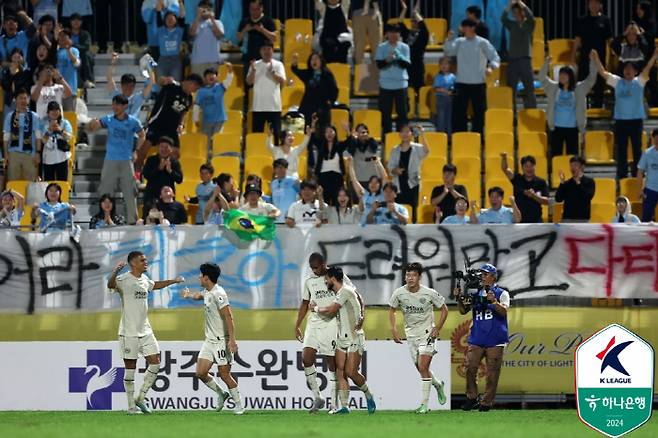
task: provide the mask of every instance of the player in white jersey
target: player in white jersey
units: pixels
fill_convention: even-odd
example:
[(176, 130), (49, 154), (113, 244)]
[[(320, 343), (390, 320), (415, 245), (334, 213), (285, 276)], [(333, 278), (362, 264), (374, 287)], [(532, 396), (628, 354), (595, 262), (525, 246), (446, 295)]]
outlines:
[[(175, 280), (154, 281), (144, 274), (148, 268), (148, 262), (146, 257), (142, 252), (135, 251), (128, 253), (127, 264), (130, 268), (129, 272), (119, 275), (120, 271), (126, 266), (126, 262), (120, 262), (113, 271), (107, 283), (107, 288), (120, 294), (122, 305), (122, 314), (118, 332), (120, 350), (125, 363), (124, 385), (128, 401), (128, 413), (133, 414), (141, 412), (147, 415), (151, 412), (145, 402), (145, 396), (155, 381), (160, 367), (159, 347), (148, 319), (148, 292), (155, 290), (162, 289), (171, 285), (184, 282), (183, 277), (178, 276)], [(144, 357), (148, 365), (142, 386), (138, 396), (134, 399), (134, 382), (137, 360), (140, 355)]]
[(302, 299), (299, 309), (295, 329), (295, 335), (298, 340), (303, 343), (303, 352), (302, 359), (307, 383), (315, 398), (314, 404), (309, 413), (314, 413), (325, 406), (325, 402), (321, 395), (317, 380), (316, 363), (317, 354), (324, 356), (329, 371), (331, 400), (330, 413), (334, 413), (337, 402), (336, 367), (334, 358), (338, 327), (336, 318), (313, 313), (309, 316), (303, 337), (301, 331), (301, 325), (309, 310), (309, 303), (312, 301), (323, 307), (331, 304), (335, 297), (335, 293), (327, 288), (324, 277), (327, 269), (324, 257), (318, 253), (312, 253), (309, 258), (309, 266), (314, 275), (306, 280), (302, 293)]
[[(412, 359), (422, 379), (422, 397), (420, 407), (416, 409), (416, 413), (424, 414), (428, 412), (427, 408), (431, 386), (435, 388), (438, 394), (438, 402), (445, 405), (444, 382), (437, 379), (430, 369), (431, 360), (436, 352), (435, 343), (448, 315), (448, 309), (445, 303), (445, 299), (435, 290), (420, 284), (423, 268), (420, 263), (410, 263), (405, 268), (405, 286), (397, 289), (393, 292), (389, 302), (389, 320), (393, 338), (396, 343), (402, 343), (396, 327), (396, 312), (398, 308), (402, 311), (405, 322), (405, 332)], [(440, 309), (439, 325), (435, 325), (434, 309)]]
[[(203, 300), (205, 309), (205, 339), (198, 357), (196, 372), (197, 377), (207, 386), (217, 394), (217, 411), (221, 411), (225, 402), (229, 397), (233, 398), (235, 405), (234, 414), (239, 415), (243, 414), (245, 410), (242, 404), (238, 385), (230, 373), (233, 356), (238, 350), (235, 334), (234, 322), (227, 294), (223, 288), (217, 284), (221, 271), (220, 267), (213, 263), (205, 263), (200, 266), (199, 280), (204, 292), (191, 292), (186, 287), (182, 293), (183, 298), (190, 298), (196, 300)], [(228, 388), (229, 393), (223, 391), (219, 386), (216, 380), (208, 374), (214, 362), (218, 365), (218, 374)]]
[(341, 267), (329, 267), (325, 276), (325, 281), (328, 289), (337, 293), (330, 306), (321, 307), (315, 302), (309, 303), (313, 310), (320, 315), (331, 316), (338, 315), (339, 333), (337, 347), (335, 351), (336, 373), (338, 380), (338, 384), (341, 407), (335, 414), (350, 414), (349, 403), (349, 385), (347, 378), (349, 377), (366, 396), (368, 412), (372, 414), (376, 409), (374, 398), (369, 389), (365, 378), (359, 371), (362, 356), (365, 350), (365, 334), (362, 328), (364, 317), (364, 302), (353, 285), (344, 282), (344, 275)]

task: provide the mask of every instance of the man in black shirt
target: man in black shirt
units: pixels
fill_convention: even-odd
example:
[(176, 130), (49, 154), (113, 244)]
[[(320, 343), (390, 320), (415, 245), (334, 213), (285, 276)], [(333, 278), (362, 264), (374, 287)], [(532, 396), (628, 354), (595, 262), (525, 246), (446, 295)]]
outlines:
[(438, 208), (437, 214), (441, 223), (447, 217), (456, 214), (455, 206), (458, 199), (468, 199), (466, 188), (462, 185), (456, 185), (455, 180), (457, 172), (457, 167), (451, 164), (447, 164), (443, 166), (443, 178), (444, 184), (436, 187), (432, 190), (431, 197), (431, 204)]
[(591, 178), (584, 175), (585, 158), (578, 156), (573, 156), (570, 160), (570, 170), (573, 177), (565, 181), (565, 175), (561, 170), (559, 174), (560, 184), (555, 195), (555, 202), (564, 202), (564, 209), (562, 222), (589, 222), (591, 215), (591, 201), (595, 193), (595, 181)]
[(183, 129), (183, 119), (188, 110), (193, 106), (192, 93), (196, 92), (203, 84), (203, 79), (197, 74), (191, 74), (180, 84), (171, 77), (163, 77), (160, 82), (161, 86), (150, 114), (147, 123), (146, 141), (138, 151), (138, 155), (135, 165), (136, 170), (140, 170), (151, 146), (156, 145), (161, 137), (169, 137), (173, 142), (173, 155), (177, 160), (180, 156), (179, 134)]
[[(602, 14), (603, 5), (601, 0), (588, 0), (589, 15), (582, 17), (577, 21), (572, 56), (572, 61), (574, 65), (578, 65), (578, 81), (584, 80), (587, 76), (589, 72), (589, 54), (592, 50), (596, 50), (600, 58), (605, 64), (606, 56), (606, 49), (612, 39), (613, 35), (612, 26), (610, 18)], [(603, 96), (605, 84), (605, 80), (602, 76), (598, 76), (597, 81), (593, 89), (593, 96), (591, 102), (591, 106), (597, 108), (601, 108), (603, 104)], [(576, 55), (579, 48), (581, 56), (577, 64), (576, 62)]]
[(513, 185), (515, 199), (522, 216), (521, 223), (542, 223), (542, 210), (541, 205), (548, 205), (548, 187), (546, 181), (536, 175), (536, 161), (534, 157), (530, 155), (525, 156), (521, 158), (521, 162), (523, 174), (515, 173), (508, 167), (507, 154), (503, 152), (501, 155), (501, 168)]
[(488, 40), (489, 38), (489, 29), (487, 25), (481, 20), (482, 15), (482, 11), (480, 7), (475, 5), (471, 5), (466, 10), (466, 14), (467, 18), (475, 22), (476, 26), (475, 30), (477, 35)]
[(252, 60), (256, 60), (260, 58), (260, 48), (267, 42), (273, 44), (277, 38), (276, 29), (274, 21), (263, 13), (263, 6), (261, 0), (253, 0), (249, 2), (249, 17), (244, 18), (239, 25), (237, 37), (239, 42), (244, 46), (246, 43), (246, 50), (243, 50), (242, 60), (245, 67), (244, 71), (247, 72), (247, 67)]
[(158, 198), (163, 187), (167, 186), (172, 188), (175, 193), (175, 184), (180, 184), (183, 179), (183, 175), (181, 166), (178, 160), (172, 156), (172, 151), (173, 141), (170, 137), (162, 136), (158, 141), (158, 155), (150, 156), (145, 163), (142, 174), (148, 180), (144, 194), (144, 212), (148, 212), (151, 206)]

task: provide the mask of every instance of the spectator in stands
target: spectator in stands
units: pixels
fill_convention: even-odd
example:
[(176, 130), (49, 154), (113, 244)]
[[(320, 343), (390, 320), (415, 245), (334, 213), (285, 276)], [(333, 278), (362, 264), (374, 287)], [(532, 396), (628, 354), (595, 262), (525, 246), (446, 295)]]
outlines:
[[(3, 27), (4, 31), (0, 38), (0, 57), (3, 61), (7, 61), (12, 50), (16, 47), (20, 48), (22, 53), (28, 53), (30, 39), (35, 35), (36, 28), (33, 22), (25, 12), (22, 10), (15, 15), (4, 15)], [(19, 19), (24, 30), (19, 31), (18, 28), (19, 23)]]
[(94, 62), (90, 50), (92, 42), (91, 35), (88, 31), (82, 28), (83, 23), (81, 15), (75, 12), (70, 19), (72, 45), (79, 51), (80, 55), (81, 65), (79, 71), (80, 79), (83, 84), (83, 88), (94, 88), (95, 86), (94, 82), (95, 78), (94, 73)]
[(378, 175), (381, 179), (387, 174), (381, 163), (379, 156), (379, 146), (376, 140), (370, 136), (368, 128), (365, 124), (361, 123), (356, 126), (351, 132), (347, 123), (343, 127), (348, 135), (345, 143), (347, 152), (346, 157), (351, 160), (351, 166), (353, 167), (355, 176), (353, 180), (361, 186), (360, 190), (355, 187), (355, 193), (360, 194), (363, 190), (363, 186), (367, 186), (370, 179), (373, 175)]
[[(658, 201), (658, 129), (654, 129), (651, 133), (651, 145), (643, 154), (638, 165), (638, 170), (637, 177), (639, 181), (640, 190), (639, 199), (643, 201), (643, 205), (642, 222), (655, 221), (655, 211)], [(644, 178), (646, 175), (646, 181)]]
[(277, 37), (276, 27), (274, 22), (270, 17), (265, 15), (263, 11), (263, 5), (261, 0), (249, 0), (249, 16), (243, 19), (238, 28), (237, 40), (242, 44), (242, 58), (244, 66), (250, 65), (252, 61), (256, 60), (263, 57), (262, 48), (266, 46), (272, 47)]
[(399, 187), (399, 193), (396, 189), (397, 196), (396, 200), (401, 203), (410, 205), (415, 209), (418, 205), (419, 188), (421, 177), (421, 163), (429, 153), (429, 147), (422, 126), (416, 124), (416, 128), (421, 144), (413, 142), (413, 132), (411, 126), (407, 125), (401, 128), (400, 133), (401, 143), (392, 150), (388, 162), (388, 170), (393, 176), (393, 181), (396, 187)]
[(337, 205), (334, 207), (330, 207), (321, 202), (321, 206), (323, 206), (323, 222), (334, 225), (355, 225), (360, 223), (361, 219), (361, 211), (352, 205), (352, 201), (348, 192), (343, 186), (339, 190), (337, 198)]
[(231, 208), (222, 194), (220, 187), (216, 187), (210, 199), (206, 204), (203, 210), (203, 223), (215, 225), (223, 225), (223, 213)]
[[(280, 146), (275, 146), (273, 142), (273, 137), (271, 129), (266, 144), (272, 155), (275, 160), (282, 159), (286, 161), (286, 174), (296, 179), (299, 178), (298, 168), (299, 158), (304, 151), (306, 151), (309, 143), (312, 127), (306, 127), (306, 134), (301, 144), (294, 146), (295, 137), (293, 131), (285, 130), (281, 132)], [(287, 211), (287, 209), (280, 209), (283, 211)]]
[[(112, 100), (113, 114), (104, 116), (100, 119), (94, 119), (89, 123), (88, 128), (93, 131), (105, 127), (108, 131), (105, 157), (103, 164), (98, 192), (102, 194), (107, 193), (114, 194), (119, 189), (123, 196), (126, 206), (126, 217), (128, 224), (135, 224), (137, 219), (136, 192), (133, 165), (133, 150), (135, 145), (138, 150), (146, 138), (141, 124), (138, 119), (127, 113), (128, 105), (128, 99), (122, 95), (115, 95)], [(136, 145), (134, 139), (136, 133), (138, 137)]]
[[(646, 0), (640, 0), (637, 4), (633, 19), (639, 27), (641, 36), (645, 39), (648, 45), (648, 54), (652, 53), (655, 49), (655, 41), (657, 28), (654, 16), (652, 4)], [(647, 98), (649, 107), (658, 107), (658, 87), (657, 68), (654, 66), (651, 70), (647, 87), (645, 88), (647, 92)]]
[(541, 223), (543, 222), (541, 205), (549, 205), (549, 195), (548, 186), (545, 180), (536, 175), (536, 159), (532, 155), (528, 155), (521, 158), (522, 174), (513, 172), (508, 166), (507, 153), (503, 152), (501, 155), (501, 169), (513, 185), (514, 197), (522, 216), (521, 223)]
[(407, 6), (404, 0), (400, 0), (401, 10), (399, 18), (399, 25), (402, 40), (410, 47), (410, 63), (407, 69), (410, 86), (418, 93), (421, 87), (425, 85), (425, 66), (424, 57), (427, 46), (429, 42), (429, 31), (420, 12), (420, 2), (416, 2), (411, 13), (411, 29), (408, 29), (404, 23), (404, 19), (407, 11)]
[(183, 179), (182, 169), (179, 161), (174, 157), (172, 152), (174, 144), (173, 139), (163, 136), (158, 141), (158, 154), (148, 157), (143, 168), (142, 174), (147, 180), (147, 184), (144, 193), (144, 202), (145, 206), (157, 200), (162, 188), (166, 186), (171, 187), (175, 194), (175, 185), (182, 183)]
[[(51, 58), (55, 64), (56, 60), (58, 46), (57, 39), (58, 32), (61, 30), (61, 24), (55, 27), (55, 18), (49, 14), (41, 17), (38, 21), (37, 29), (33, 37), (30, 39), (28, 49), (28, 60), (33, 60), (36, 49), (41, 45), (45, 45), (48, 49), (49, 58)], [(29, 66), (34, 67), (31, 63)]]
[(591, 201), (595, 192), (595, 181), (584, 174), (585, 160), (582, 156), (573, 156), (570, 160), (570, 169), (572, 176), (569, 180), (565, 180), (565, 175), (561, 170), (559, 173), (560, 184), (555, 195), (555, 202), (564, 202), (564, 206), (562, 222), (589, 222), (591, 215)]
[(75, 111), (76, 99), (76, 95), (78, 87), (78, 70), (81, 64), (80, 54), (77, 48), (73, 47), (73, 43), (71, 37), (71, 31), (67, 29), (62, 29), (58, 34), (58, 42), (59, 48), (57, 52), (57, 69), (61, 72), (62, 76), (70, 86), (73, 93), (69, 98), (64, 98), (63, 104), (63, 108), (68, 111)]
[(221, 173), (214, 181), (219, 189), (222, 195), (231, 209), (239, 208), (240, 204), (240, 196), (239, 192), (236, 188), (233, 176), (227, 173)]
[(551, 58), (547, 57), (539, 73), (539, 77), (547, 98), (547, 122), (549, 129), (551, 148), (551, 156), (563, 155), (564, 143), (566, 143), (566, 155), (578, 155), (579, 143), (579, 132), (584, 135), (587, 123), (587, 95), (595, 83), (597, 77), (596, 64), (592, 62), (589, 66), (590, 72), (584, 81), (576, 82), (575, 70), (570, 66), (564, 66), (559, 69), (558, 81), (552, 80), (548, 75), (548, 70), (551, 64)]
[[(35, 72), (45, 65), (55, 65), (57, 61), (57, 45), (55, 44), (49, 47), (49, 46), (42, 42), (31, 47), (31, 52), (28, 53), (28, 67), (31, 71)], [(38, 78), (38, 74), (34, 76)]]
[(375, 170), (376, 174), (371, 175), (366, 182), (360, 182), (355, 170), (354, 159), (348, 155), (347, 160), (350, 180), (354, 191), (359, 202), (359, 209), (361, 216), (361, 224), (365, 223), (367, 212), (369, 212), (375, 202), (384, 203), (383, 186), (383, 182), (387, 177), (386, 171), (379, 158), (375, 157)]
[(385, 184), (383, 188), (384, 202), (375, 201), (367, 215), (366, 219), (366, 223), (371, 224), (385, 224), (406, 225), (409, 221), (409, 213), (405, 206), (396, 202), (396, 198), (398, 191), (397, 185), (389, 182)]
[(170, 77), (160, 78), (160, 88), (147, 122), (147, 136), (142, 148), (138, 150), (138, 156), (135, 164), (136, 170), (141, 170), (142, 164), (151, 145), (157, 144), (158, 139), (164, 136), (171, 138), (174, 143), (173, 157), (180, 158), (180, 145), (179, 134), (183, 129), (183, 121), (186, 113), (192, 107), (193, 101), (192, 96), (203, 84), (203, 79), (198, 74), (192, 73), (180, 84)]
[(246, 186), (244, 196), (245, 194), (246, 203), (241, 206), (240, 210), (251, 215), (266, 216), (273, 218), (277, 218), (281, 213), (279, 209), (273, 205), (264, 201), (261, 199), (262, 191), (259, 185), (251, 184)]
[(173, 13), (176, 18), (181, 12), (180, 0), (146, 0), (142, 2), (141, 11), (141, 17), (146, 26), (146, 39), (150, 54), (155, 59), (159, 61), (161, 55), (160, 50), (160, 39), (159, 30), (162, 26), (161, 22), (166, 14)]
[(456, 202), (460, 199), (468, 200), (468, 195), (466, 187), (455, 183), (455, 179), (457, 174), (457, 167), (452, 164), (445, 164), (442, 169), (443, 181), (443, 185), (438, 186), (433, 188), (431, 195), (431, 203), (437, 210), (436, 219), (442, 222), (448, 217), (456, 214)]
[(627, 27), (622, 35), (615, 38), (612, 42), (611, 49), (618, 59), (619, 65), (616, 73), (623, 76), (623, 67), (626, 63), (631, 62), (635, 65), (637, 69), (642, 70), (646, 65), (652, 53), (648, 44), (636, 23), (631, 22)]
[(251, 60), (246, 80), (248, 84), (253, 86), (252, 121), (252, 128), (253, 132), (263, 132), (266, 121), (278, 139), (281, 128), (281, 113), (282, 109), (281, 92), (281, 87), (284, 86), (286, 79), (285, 69), (283, 63), (273, 58), (273, 46), (271, 42), (265, 41), (260, 49), (261, 57), (258, 61)]
[[(233, 65), (227, 62), (226, 64), (227, 71), (227, 75), (223, 82), (217, 83), (217, 69), (213, 67), (207, 69), (203, 72), (204, 82), (204, 86), (198, 90), (195, 99), (195, 103), (193, 117), (199, 127), (201, 132), (207, 136), (208, 140), (208, 150), (212, 152), (212, 139), (215, 134), (221, 132), (223, 125), (227, 119), (227, 114), (224, 101), (225, 91), (231, 86), (233, 79)], [(203, 111), (201, 121), (199, 124), (199, 111)]]
[(455, 90), (456, 76), (451, 72), (452, 66), (451, 59), (447, 56), (443, 56), (439, 62), (439, 71), (434, 79), (433, 84), (436, 102), (436, 115), (435, 124), (437, 132), (445, 132), (450, 139), (452, 132), (452, 120), (453, 98)]
[(60, 106), (56, 101), (48, 102), (47, 115), (43, 120), (41, 130), (43, 134), (42, 144), (43, 146), (42, 162), (43, 178), (47, 181), (67, 181), (69, 174), (69, 168), (71, 156), (71, 142), (73, 134), (72, 126), (69, 121), (62, 117), (62, 111)]
[(321, 29), (319, 33), (319, 43), (324, 59), (329, 63), (335, 62), (340, 63), (347, 63), (347, 57), (349, 49), (351, 45), (350, 41), (344, 38), (349, 32), (347, 24), (347, 17), (350, 1), (332, 0), (315, 0), (315, 6), (321, 18)]
[(482, 38), (489, 40), (490, 36), (490, 32), (488, 27), (484, 21), (482, 21), (482, 8), (477, 5), (472, 5), (466, 8), (466, 19), (470, 20), (475, 23), (475, 31), (476, 35)]
[(121, 95), (128, 100), (127, 114), (131, 115), (140, 120), (140, 112), (143, 105), (144, 101), (150, 98), (151, 92), (156, 80), (155, 77), (155, 71), (150, 71), (150, 78), (144, 86), (143, 90), (135, 91), (137, 81), (134, 75), (130, 73), (123, 74), (120, 79), (120, 87), (114, 82), (114, 72), (119, 59), (119, 54), (113, 53), (111, 63), (107, 71), (107, 89), (112, 97)]
[(33, 12), (32, 16), (33, 20), (39, 22), (40, 18), (44, 16), (51, 16), (56, 22), (58, 14), (58, 5), (60, 2), (60, 0), (31, 0), (33, 8)]
[[(534, 89), (534, 75), (531, 61), (533, 41), (533, 34), (535, 26), (535, 18), (532, 12), (528, 6), (520, 0), (513, 0), (504, 10), (501, 19), (504, 27), (509, 31), (508, 52), (507, 85), (512, 87), (514, 103), (519, 79), (522, 83), (524, 88), (524, 108), (536, 108), (537, 104)], [(514, 16), (514, 21), (509, 17), (510, 9)]]
[(4, 112), (10, 111), (13, 107), (13, 103), (15, 96), (15, 92), (21, 89), (30, 89), (33, 83), (33, 72), (28, 68), (26, 68), (24, 58), (20, 48), (16, 47), (10, 52), (10, 63), (6, 66), (2, 68), (1, 76), (2, 78), (1, 82), (4, 93)]
[(298, 55), (293, 53), (291, 70), (304, 83), (305, 89), (299, 109), (299, 112), (304, 115), (306, 126), (311, 124), (313, 114), (317, 114), (319, 121), (319, 126), (325, 126), (330, 123), (331, 115), (330, 111), (334, 103), (338, 97), (338, 89), (334, 75), (326, 66), (325, 61), (321, 55), (317, 53), (312, 53), (309, 57), (307, 63), (308, 68), (302, 70), (298, 66)]
[(99, 200), (99, 212), (90, 219), (89, 229), (100, 229), (109, 228), (117, 226), (121, 226), (126, 224), (125, 219), (122, 215), (117, 215), (116, 210), (115, 200), (111, 195), (106, 193), (101, 196)]
[(99, 47), (99, 54), (107, 53), (107, 44), (111, 34), (113, 41), (113, 51), (117, 53), (122, 53), (123, 49), (124, 35), (123, 30), (125, 27), (125, 15), (126, 9), (124, 6), (124, 0), (95, 0), (94, 2), (96, 21), (96, 36)]
[(1, 206), (0, 213), (0, 228), (5, 227), (19, 227), (24, 213), (24, 196), (14, 190), (7, 190), (0, 195)]
[[(172, 187), (164, 186), (161, 189), (159, 199), (154, 206), (161, 214), (161, 222), (163, 216), (166, 221), (163, 225), (167, 225), (174, 224), (172, 225), (186, 224), (188, 220), (187, 213), (183, 204), (175, 200), (175, 193)], [(146, 216), (144, 220), (148, 223)], [(146, 211), (146, 203), (144, 207)], [(149, 212), (149, 217), (152, 215)]]
[[(300, 183), (297, 177), (294, 177), (287, 174), (289, 164), (286, 159), (280, 158), (273, 161), (273, 179), (271, 183), (272, 203), (280, 212), (288, 212), (290, 206), (297, 201), (300, 190)], [(285, 215), (279, 215), (275, 222), (281, 224), (285, 223)]]
[(91, 0), (62, 0), (62, 12), (61, 16), (64, 21), (67, 19), (72, 20), (73, 15), (77, 14), (83, 18), (83, 27), (86, 31), (90, 29), (90, 21), (88, 17), (92, 15), (92, 11)]
[(381, 43), (377, 48), (375, 58), (379, 71), (379, 106), (382, 116), (382, 135), (392, 131), (392, 114), (394, 102), (397, 114), (397, 119), (396, 123), (398, 130), (408, 122), (408, 97), (407, 90), (409, 77), (407, 71), (410, 65), (410, 49), (408, 45), (400, 40), (400, 28), (396, 25), (390, 25), (387, 29), (387, 41)]
[(36, 112), (41, 119), (47, 116), (47, 107), (50, 102), (56, 102), (63, 108), (63, 100), (71, 96), (73, 91), (64, 77), (60, 74), (59, 70), (48, 64), (44, 64), (37, 71), (38, 80), (31, 90), (31, 100), (36, 103)]
[(189, 31), (190, 36), (194, 39), (190, 61), (193, 74), (202, 74), (207, 68), (216, 68), (221, 61), (220, 48), (221, 50), (221, 40), (224, 35), (224, 28), (220, 20), (216, 19), (210, 3), (206, 1), (199, 4), (199, 11)]
[[(577, 20), (575, 31), (575, 37), (572, 54), (572, 64), (578, 66), (578, 81), (584, 81), (589, 71), (589, 67), (590, 57), (587, 55), (594, 49), (597, 53), (599, 58), (606, 59), (606, 50), (613, 36), (611, 19), (602, 13), (603, 7), (603, 0), (588, 0), (588, 15)], [(598, 78), (594, 88), (594, 93), (591, 100), (591, 107), (600, 109), (603, 105), (603, 99), (605, 82), (602, 78)], [(579, 49), (580, 51), (580, 57), (577, 63), (577, 55)]]
[(343, 156), (345, 152), (345, 143), (338, 141), (336, 128), (332, 126), (327, 126), (324, 130), (324, 137), (318, 140), (316, 136), (311, 137), (311, 148), (315, 147), (317, 150), (317, 159), (315, 163), (314, 173), (318, 181), (324, 192), (325, 198), (330, 206), (336, 206), (338, 190), (343, 184), (343, 180), (345, 172)]
[(616, 215), (612, 218), (611, 223), (623, 223), (631, 225), (641, 223), (639, 217), (631, 213), (631, 204), (628, 198), (624, 196), (620, 196), (616, 198), (615, 206), (616, 204)]
[(300, 199), (291, 205), (286, 214), (286, 225), (291, 228), (297, 226), (318, 225), (322, 220), (320, 209), (320, 201), (318, 199), (317, 192), (322, 189), (312, 180), (305, 180), (300, 185)]
[(638, 163), (641, 155), (641, 146), (643, 126), (643, 120), (646, 116), (644, 105), (644, 87), (647, 83), (650, 69), (658, 59), (658, 51), (657, 49), (642, 72), (637, 76), (638, 71), (634, 63), (626, 62), (623, 66), (623, 78), (606, 71), (595, 52), (594, 61), (597, 66), (599, 73), (615, 91), (614, 119), (615, 123), (615, 155), (617, 166), (617, 178), (622, 179), (628, 175), (627, 144), (631, 141), (633, 154), (632, 175), (636, 175)]
[(29, 94), (27, 90), (21, 89), (16, 94), (16, 109), (5, 114), (3, 134), (4, 138), (4, 154), (8, 181), (19, 180), (35, 181), (37, 177), (37, 170), (40, 163), (41, 153), (41, 128), (40, 120), (37, 114), (29, 110)]
[(170, 11), (164, 12), (164, 19), (162, 18), (161, 13), (164, 7), (163, 3), (159, 1), (156, 11), (157, 32), (159, 53), (157, 71), (160, 76), (171, 76), (177, 81), (182, 80), (183, 70), (183, 64), (180, 55), (186, 27), (184, 18), (185, 8), (181, 9), (180, 15), (177, 19), (175, 12)]
[(375, 48), (378, 47), (382, 39), (383, 19), (379, 7), (379, 2), (376, 0), (351, 0), (350, 6), (352, 13), (352, 27), (354, 34), (354, 50), (355, 64), (362, 64), (363, 62), (366, 44), (369, 44), (373, 58)]
[(61, 201), (62, 187), (57, 183), (49, 183), (46, 188), (45, 193), (45, 201), (34, 205), (31, 212), (32, 221), (39, 219), (39, 232), (58, 231), (65, 230), (70, 222), (73, 220), (72, 216), (76, 214), (76, 207), (72, 204)]
[[(448, 216), (443, 219), (442, 224), (446, 225), (457, 224), (470, 224), (470, 217), (466, 214), (468, 210), (469, 204), (467, 199), (463, 198), (458, 198), (455, 203), (455, 214)], [(472, 214), (476, 214), (476, 212), (472, 210)]]
[(204, 163), (200, 167), (199, 173), (201, 182), (198, 183), (195, 189), (195, 197), (184, 196), (185, 201), (191, 204), (198, 205), (197, 213), (195, 220), (195, 224), (199, 225), (204, 223), (204, 216), (205, 208), (214, 193), (217, 186), (213, 180), (214, 168), (212, 165)]
[(507, 207), (503, 205), (504, 194), (504, 190), (497, 186), (493, 186), (488, 191), (490, 208), (483, 211), (477, 214), (477, 205), (475, 201), (472, 202), (473, 207), (470, 214), (470, 224), (511, 224), (521, 222), (522, 218), (522, 214), (517, 205), (514, 196), (509, 197), (512, 208)]
[[(491, 68), (495, 69), (499, 67), (500, 59), (494, 47), (485, 39), (475, 34), (476, 25), (474, 21), (467, 19), (462, 22), (463, 37), (455, 38), (452, 31), (448, 32), (448, 38), (444, 46), (446, 56), (457, 56), (457, 75), (455, 89), (455, 95), (453, 111), (453, 132), (467, 131), (467, 113), (468, 103), (471, 102), (473, 109), (473, 131), (483, 134), (484, 118), (487, 107), (486, 98), (486, 75), (491, 72)], [(487, 68), (487, 60), (491, 67)]]

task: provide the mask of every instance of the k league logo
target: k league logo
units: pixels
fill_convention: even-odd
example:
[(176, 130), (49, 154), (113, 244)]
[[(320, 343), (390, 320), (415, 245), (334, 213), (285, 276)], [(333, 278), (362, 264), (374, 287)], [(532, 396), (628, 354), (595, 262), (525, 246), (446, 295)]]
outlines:
[(86, 393), (86, 410), (112, 410), (112, 393), (119, 392), (124, 392), (123, 380), (124, 372), (124, 368), (118, 368), (112, 367), (112, 350), (87, 350), (87, 363), (86, 367), (69, 367), (69, 393)]

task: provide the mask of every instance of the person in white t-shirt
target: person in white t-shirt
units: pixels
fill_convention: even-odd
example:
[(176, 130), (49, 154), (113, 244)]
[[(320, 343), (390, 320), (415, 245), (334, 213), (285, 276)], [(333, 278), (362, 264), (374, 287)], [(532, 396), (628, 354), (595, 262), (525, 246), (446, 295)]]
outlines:
[(221, 60), (220, 52), (221, 44), (221, 40), (224, 36), (224, 27), (221, 21), (215, 18), (210, 2), (203, 0), (199, 4), (195, 19), (190, 28), (189, 33), (194, 40), (192, 47), (191, 62), (192, 73), (203, 75), (205, 70), (211, 68), (216, 68)]
[[(318, 193), (322, 189), (313, 181), (307, 180), (300, 183), (300, 200), (292, 204), (289, 208), (286, 217), (286, 225), (291, 228), (298, 226), (312, 226), (320, 224), (322, 221), (320, 205), (322, 201), (318, 199)], [(326, 207), (325, 203), (322, 208)]]
[[(205, 340), (197, 359), (196, 376), (207, 386), (217, 394), (217, 411), (222, 411), (225, 402), (229, 397), (233, 398), (235, 405), (234, 414), (239, 415), (244, 414), (244, 408), (242, 404), (238, 385), (230, 373), (233, 360), (233, 354), (237, 354), (238, 348), (235, 336), (235, 330), (233, 317), (226, 292), (217, 282), (221, 274), (221, 268), (216, 263), (205, 263), (200, 266), (199, 280), (204, 292), (192, 292), (186, 287), (182, 293), (183, 298), (190, 298), (194, 300), (203, 300), (205, 309)], [(224, 392), (219, 386), (216, 380), (208, 374), (214, 362), (218, 365), (218, 374), (228, 388), (229, 392)]]
[[(148, 268), (148, 261), (143, 252), (133, 251), (128, 254), (127, 263), (123, 261), (118, 263), (108, 280), (107, 287), (120, 295), (122, 306), (121, 319), (118, 332), (120, 350), (125, 363), (124, 385), (128, 402), (128, 414), (136, 414), (140, 412), (147, 414), (152, 413), (145, 403), (145, 396), (155, 381), (160, 368), (159, 346), (148, 319), (148, 293), (154, 290), (162, 289), (171, 285), (184, 282), (184, 278), (180, 276), (173, 280), (153, 281), (145, 273)], [(134, 398), (134, 381), (137, 362), (140, 355), (144, 357), (148, 365), (142, 386), (139, 393), (138, 397)], [(129, 265), (129, 272), (119, 275), (120, 270)]]
[(247, 84), (253, 86), (253, 101), (251, 109), (253, 113), (252, 128), (252, 132), (264, 132), (264, 128), (266, 121), (269, 125), (276, 139), (279, 138), (281, 129), (281, 113), (282, 109), (281, 88), (286, 82), (286, 75), (283, 63), (273, 58), (273, 46), (271, 42), (266, 41), (260, 50), (261, 58), (257, 61), (251, 61), (248, 73), (246, 79)]
[(44, 64), (37, 72), (38, 78), (37, 82), (31, 89), (31, 100), (36, 103), (36, 112), (40, 119), (47, 117), (47, 107), (49, 102), (56, 101), (62, 108), (63, 100), (72, 96), (72, 91), (69, 85), (56, 68), (52, 65)]
[(249, 183), (245, 189), (244, 196), (247, 202), (240, 207), (240, 211), (253, 215), (264, 216), (275, 218), (279, 216), (281, 212), (273, 205), (264, 201), (261, 199), (262, 191), (258, 185)]

